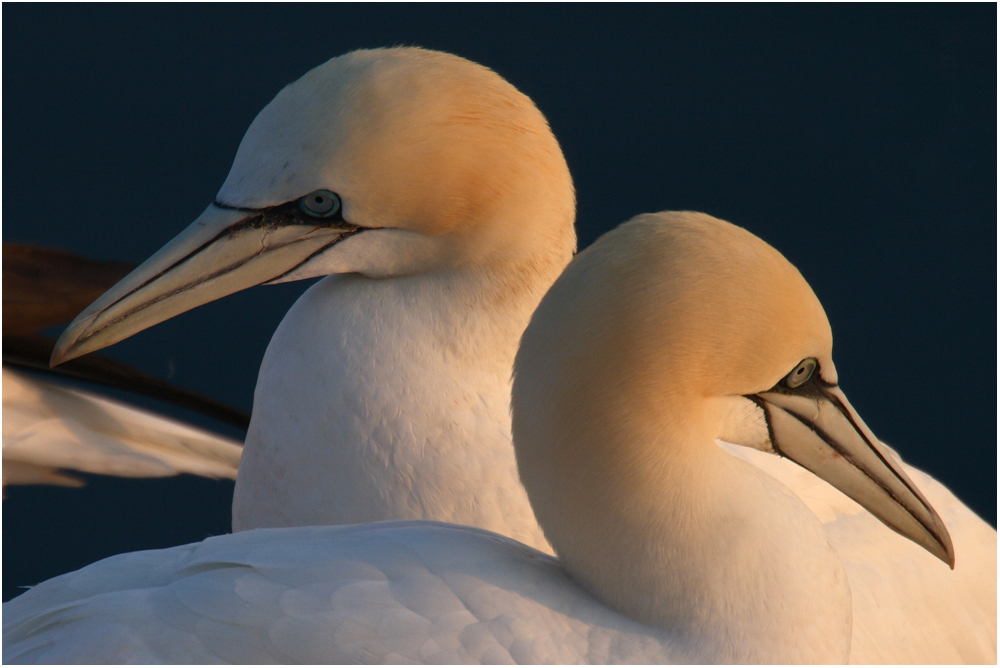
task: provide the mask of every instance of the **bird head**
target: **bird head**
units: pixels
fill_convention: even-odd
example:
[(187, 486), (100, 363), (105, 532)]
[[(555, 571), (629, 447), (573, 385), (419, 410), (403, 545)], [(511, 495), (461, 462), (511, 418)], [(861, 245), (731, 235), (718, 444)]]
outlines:
[[(953, 566), (954, 552), (947, 528), (889, 450), (873, 434), (841, 391), (832, 357), (832, 331), (821, 304), (799, 271), (775, 249), (742, 228), (701, 213), (666, 212), (639, 216), (605, 235), (573, 260), (540, 303), (526, 331), (516, 359), (513, 396), (514, 440), (523, 481), (532, 497), (551, 493), (543, 472), (557, 468), (570, 471), (581, 462), (595, 471), (611, 471), (615, 457), (628, 462), (625, 471), (645, 470), (658, 459), (662, 433), (671, 434), (673, 447), (700, 447), (721, 436), (789, 458), (841, 490), (890, 527)], [(744, 423), (733, 423), (733, 404), (745, 406)]]
[(52, 365), (107, 346), (187, 310), (254, 285), (348, 272), (381, 279), (438, 271), (487, 271), (514, 265), (555, 274), (569, 259), (575, 247), (573, 186), (565, 160), (547, 122), (532, 101), (491, 70), (453, 55), (413, 48), (360, 50), (332, 59), (283, 89), (251, 123), (217, 199), (186, 229), (78, 316), (61, 337), (52, 356)]

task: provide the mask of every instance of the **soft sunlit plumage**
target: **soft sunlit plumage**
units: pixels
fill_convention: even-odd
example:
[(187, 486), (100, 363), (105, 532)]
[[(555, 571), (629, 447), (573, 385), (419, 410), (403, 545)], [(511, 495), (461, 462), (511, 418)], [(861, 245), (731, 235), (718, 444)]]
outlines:
[[(514, 433), (521, 476), (548, 539), (575, 578), (605, 601), (636, 618), (685, 629), (716, 647), (732, 645), (732, 653), (712, 657), (723, 661), (846, 661), (848, 646), (852, 662), (993, 662), (996, 655), (996, 532), (928, 476), (904, 466), (871, 433), (841, 392), (831, 356), (832, 337), (823, 309), (800, 273), (772, 248), (744, 230), (701, 214), (643, 215), (606, 236), (572, 262), (540, 305), (522, 341), (514, 390)], [(790, 388), (793, 373), (805, 359), (817, 362), (811, 381)], [(718, 438), (745, 445), (716, 447)], [(889, 532), (872, 514), (908, 538)]]
[[(641, 215), (603, 238), (575, 259), (537, 308), (516, 357), (512, 421), (518, 465), (535, 512), (559, 560), (484, 530), (424, 522), (253, 530), (172, 549), (122, 555), (49, 581), (4, 606), (4, 661), (339, 662), (740, 662), (995, 661), (996, 534), (934, 481), (902, 464), (872, 436), (839, 388), (831, 357), (831, 333), (822, 308), (803, 278), (780, 254), (744, 230), (699, 213)], [(864, 510), (816, 477), (832, 482), (868, 508)], [(813, 470), (799, 474), (778, 452)]]

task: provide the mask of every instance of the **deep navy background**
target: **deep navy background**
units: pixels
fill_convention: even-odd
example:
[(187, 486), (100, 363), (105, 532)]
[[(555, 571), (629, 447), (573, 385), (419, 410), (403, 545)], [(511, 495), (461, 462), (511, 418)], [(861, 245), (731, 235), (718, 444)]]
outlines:
[[(103, 259), (143, 261), (211, 203), (248, 124), (282, 86), (329, 58), (360, 47), (412, 44), (449, 51), (492, 67), (537, 102), (563, 146), (578, 189), (580, 247), (634, 214), (667, 209), (698, 209), (742, 225), (772, 244), (799, 267), (827, 309), (835, 334), (835, 356), (843, 388), (874, 431), (910, 462), (940, 479), (992, 524), (996, 521), (996, 19), (996, 5), (842, 6), (519, 6), (3, 5), (3, 241), (33, 242)], [(4, 599), (25, 585), (124, 549), (171, 545), (227, 531), (231, 485), (187, 478), (164, 481), (93, 480), (88, 489), (14, 488), (3, 505)], [(104, 352), (141, 369), (249, 410), (257, 369), (270, 335), (305, 283), (251, 289), (166, 322)]]

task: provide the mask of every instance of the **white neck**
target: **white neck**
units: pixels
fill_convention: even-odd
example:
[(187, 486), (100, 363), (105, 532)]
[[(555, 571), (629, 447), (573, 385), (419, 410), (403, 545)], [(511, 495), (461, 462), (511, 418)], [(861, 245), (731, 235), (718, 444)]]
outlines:
[(760, 663), (846, 662), (850, 648), (851, 600), (846, 576), (818, 521), (798, 499), (772, 479), (718, 448), (708, 430), (700, 428), (697, 406), (652, 418), (641, 402), (603, 386), (603, 408), (595, 409), (584, 392), (573, 397), (573, 420), (559, 420), (563, 407), (553, 404), (533, 422), (517, 426), (518, 459), (523, 479), (548, 539), (573, 576), (604, 603), (633, 618), (660, 627), (676, 637), (683, 662)]
[(267, 526), (356, 523), (395, 519), (429, 519), (482, 527), (549, 551), (518, 478), (510, 434), (510, 376), (518, 341), (536, 304), (561, 267), (552, 267), (550, 276), (523, 276), (513, 267), (497, 276), (455, 271), (379, 280), (368, 279), (355, 274), (330, 276), (310, 288), (288, 313), (270, 343), (258, 379), (253, 413), (234, 498), (234, 531)]

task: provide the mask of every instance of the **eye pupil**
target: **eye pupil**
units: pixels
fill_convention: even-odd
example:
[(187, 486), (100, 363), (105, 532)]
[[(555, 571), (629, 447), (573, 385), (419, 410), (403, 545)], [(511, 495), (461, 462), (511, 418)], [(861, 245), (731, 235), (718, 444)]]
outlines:
[(340, 209), (340, 199), (336, 194), (325, 190), (321, 190), (307, 195), (302, 198), (299, 205), (302, 211), (313, 217), (331, 217), (338, 213)]
[(810, 379), (818, 366), (818, 362), (812, 357), (801, 362), (785, 379), (784, 384), (789, 387), (794, 389), (802, 385)]

